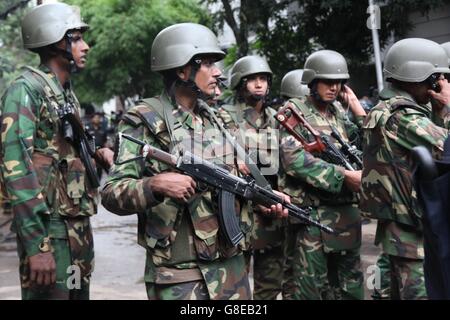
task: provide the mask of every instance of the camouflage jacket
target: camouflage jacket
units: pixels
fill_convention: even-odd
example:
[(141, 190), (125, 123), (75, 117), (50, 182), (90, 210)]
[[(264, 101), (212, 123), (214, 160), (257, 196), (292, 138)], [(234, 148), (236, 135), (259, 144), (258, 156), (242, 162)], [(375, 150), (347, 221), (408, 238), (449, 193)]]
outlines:
[[(0, 166), (5, 182), (6, 190), (10, 198), (12, 209), (14, 213), (14, 227), (29, 256), (39, 253), (39, 245), (46, 236), (53, 236), (49, 225), (50, 215), (57, 219), (61, 216), (69, 217), (90, 216), (96, 213), (95, 197), (98, 191), (90, 187), (85, 173), (85, 169), (74, 147), (66, 141), (61, 134), (61, 123), (56, 112), (59, 106), (56, 96), (51, 94), (51, 90), (43, 78), (34, 72), (27, 70), (14, 81), (2, 97), (1, 106), (2, 119), (1, 123)], [(63, 89), (55, 75), (46, 66), (40, 66), (39, 70), (43, 71), (64, 96), (64, 101), (72, 101), (79, 113), (79, 104), (69, 84)]]
[[(327, 162), (320, 158), (321, 154), (312, 154), (304, 150), (302, 144), (289, 133), (283, 126), (280, 131), (281, 137), (280, 153), (284, 173), (280, 182), (280, 189), (292, 197), (293, 202), (301, 206), (310, 206), (314, 208), (312, 215), (339, 231), (341, 235), (336, 237), (322, 233), (322, 238), (325, 242), (326, 251), (352, 249), (360, 246), (361, 235), (360, 216), (356, 206), (358, 195), (351, 192), (344, 186), (344, 168)], [(345, 141), (358, 145), (360, 130), (357, 125), (350, 121), (342, 107), (338, 102), (329, 105), (326, 118), (320, 114), (308, 97), (304, 99), (291, 99), (287, 102), (296, 106), (312, 127), (320, 132), (330, 136), (332, 126), (337, 130)], [(311, 142), (311, 134), (305, 129), (301, 129), (301, 134)], [(330, 141), (340, 148), (340, 144), (330, 137)]]
[(450, 105), (446, 105), (448, 106), (444, 106), (441, 114), (439, 115), (437, 115), (433, 110), (432, 114), (432, 118), (431, 116), (433, 123), (434, 123), (439, 126), (448, 130), (450, 130)]
[[(274, 117), (276, 111), (267, 106), (260, 114), (255, 108), (244, 103), (240, 103), (235, 105), (224, 105), (219, 108), (218, 113), (219, 117), (223, 120), (225, 126), (236, 134), (239, 141), (243, 146), (245, 140), (245, 148), (255, 161), (261, 171), (275, 190), (278, 190), (279, 156), (279, 142), (278, 123)], [(281, 245), (284, 237), (284, 233), (282, 227), (285, 224), (283, 220), (265, 216), (261, 214), (254, 214), (254, 226), (250, 235), (253, 249), (262, 249)]]
[(391, 87), (381, 91), (379, 104), (371, 110), (364, 124), (363, 158), (364, 166), (362, 177), (362, 183), (360, 207), (364, 214), (380, 220), (376, 242), (381, 242), (386, 253), (412, 258), (423, 258), (423, 239), (420, 220), (422, 213), (413, 184), (411, 169), (412, 165), (410, 152), (413, 147), (421, 145), (426, 146), (435, 156), (439, 157), (443, 150), (443, 144), (448, 134), (447, 130), (433, 124), (431, 120), (431, 107), (427, 105), (420, 105), (407, 93)]
[[(357, 203), (357, 197), (344, 186), (344, 168), (325, 161), (321, 159), (321, 154), (312, 154), (305, 151), (301, 143), (294, 138), (283, 126), (280, 130), (281, 136), (281, 160), (285, 173), (281, 183), (282, 191), (291, 195), (298, 205), (317, 207), (324, 204), (329, 205)], [(338, 130), (344, 140), (359, 147), (360, 143), (360, 129), (355, 123), (351, 122), (338, 102), (329, 105), (326, 119), (318, 110), (309, 99), (289, 99), (286, 104), (294, 104), (313, 128), (329, 136), (331, 141), (340, 149), (340, 144), (331, 137), (331, 126)], [(312, 135), (306, 128), (302, 128), (300, 134), (312, 142)]]
[[(149, 185), (149, 180), (153, 175), (173, 170), (164, 163), (152, 161), (129, 162), (125, 164), (113, 166), (102, 193), (103, 198), (102, 203), (111, 211), (118, 214), (138, 213), (139, 221), (139, 243), (151, 253), (151, 268), (146, 268), (146, 282), (157, 282), (166, 276), (166, 281), (176, 281), (176, 275), (172, 272), (167, 276), (166, 268), (182, 270), (199, 268), (204, 274), (207, 270), (204, 266), (219, 262), (229, 257), (241, 254), (241, 249), (246, 248), (243, 240), (236, 248), (226, 248), (220, 233), (217, 214), (218, 210), (217, 191), (210, 188), (197, 192), (187, 205), (182, 205), (167, 197), (163, 199), (154, 196)], [(131, 135), (167, 152), (174, 152), (180, 142), (184, 144), (184, 149), (215, 163), (223, 165), (223, 163), (234, 172), (234, 154), (232, 146), (225, 142), (215, 125), (205, 115), (187, 111), (179, 106), (174, 108), (165, 92), (161, 97), (145, 100), (130, 110), (119, 124), (119, 132)], [(124, 139), (116, 152), (117, 160), (122, 161), (138, 154), (137, 145)], [(251, 220), (246, 210), (241, 210), (241, 229), (245, 233), (251, 229)], [(173, 127), (166, 122), (161, 114), (163, 107), (173, 115)], [(182, 276), (184, 281), (190, 277), (186, 272)]]

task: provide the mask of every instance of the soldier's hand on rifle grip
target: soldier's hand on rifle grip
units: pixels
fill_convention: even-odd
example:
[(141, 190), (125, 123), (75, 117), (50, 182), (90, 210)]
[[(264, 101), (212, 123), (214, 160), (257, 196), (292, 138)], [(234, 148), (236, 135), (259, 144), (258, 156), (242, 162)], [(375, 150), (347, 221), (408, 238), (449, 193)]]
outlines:
[(101, 148), (96, 151), (96, 154), (98, 158), (98, 159), (101, 163), (100, 164), (105, 170), (109, 170), (109, 168), (113, 165), (114, 161), (114, 153), (111, 149), (107, 148)]
[(361, 185), (361, 176), (362, 172), (361, 170), (357, 171), (353, 171), (345, 170), (345, 175), (344, 182), (349, 189), (354, 192), (359, 192)]
[(430, 95), (431, 99), (432, 106), (434, 111), (441, 111), (444, 107), (445, 106), (450, 106), (450, 85), (448, 81), (442, 75), (437, 82), (438, 85), (440, 89), (439, 93), (433, 90), (428, 90), (428, 94)]
[(52, 285), (56, 283), (56, 264), (52, 252), (46, 252), (44, 253), (39, 253), (35, 255), (29, 257), (30, 274), (29, 275), (31, 281), (31, 285), (35, 287), (40, 286), (48, 286)]
[(238, 163), (238, 168), (241, 173), (248, 176), (249, 175), (251, 174), (250, 170), (248, 168), (245, 163)]
[[(281, 203), (276, 204), (278, 205), (273, 205), (269, 208), (259, 205), (257, 207), (259, 211), (263, 214), (271, 215), (275, 215), (276, 218), (286, 218), (288, 215), (288, 210), (284, 208), (283, 207)], [(284, 203), (286, 203), (290, 204), (291, 202), (290, 197), (287, 195), (283, 193), (274, 190), (273, 192), (275, 193), (282, 198)]]
[(189, 176), (173, 172), (167, 172), (165, 173), (161, 173), (149, 178), (150, 184), (151, 189), (153, 193), (169, 197), (179, 202), (183, 203), (187, 203), (191, 197), (195, 194), (196, 182)]

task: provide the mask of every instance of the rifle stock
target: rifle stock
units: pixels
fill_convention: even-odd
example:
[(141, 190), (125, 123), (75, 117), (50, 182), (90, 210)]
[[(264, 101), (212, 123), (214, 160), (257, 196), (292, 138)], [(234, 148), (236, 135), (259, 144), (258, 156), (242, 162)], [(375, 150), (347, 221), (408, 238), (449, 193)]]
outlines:
[[(352, 165), (348, 158), (349, 156), (353, 158), (353, 154), (350, 156), (353, 150), (347, 143), (345, 147), (343, 140), (334, 128), (332, 128), (334, 134), (338, 136), (340, 139), (335, 138), (342, 146), (345, 154), (334, 145), (325, 134), (321, 134), (310, 125), (294, 105), (288, 103), (287, 105), (279, 110), (275, 117), (288, 132), (301, 143), (306, 152), (315, 152), (323, 155), (325, 161), (342, 166), (351, 171), (362, 168), (362, 161), (359, 159), (355, 159), (358, 164), (361, 163), (361, 167)], [(306, 128), (314, 138), (315, 141), (309, 142), (295, 129), (300, 126)], [(348, 152), (345, 150), (348, 145)]]

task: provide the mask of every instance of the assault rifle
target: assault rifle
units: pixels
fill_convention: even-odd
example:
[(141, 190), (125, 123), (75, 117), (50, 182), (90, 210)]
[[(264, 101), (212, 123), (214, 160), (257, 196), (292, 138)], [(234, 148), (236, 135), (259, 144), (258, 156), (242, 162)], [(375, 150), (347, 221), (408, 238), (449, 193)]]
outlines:
[[(299, 141), (307, 152), (314, 152), (322, 155), (322, 159), (328, 162), (344, 167), (348, 170), (353, 171), (362, 169), (362, 162), (356, 153), (357, 149), (344, 141), (335, 128), (332, 127), (332, 136), (341, 144), (342, 148), (338, 149), (330, 140), (329, 136), (320, 133), (311, 126), (293, 104), (288, 104), (279, 110), (275, 117), (286, 130)], [(311, 133), (314, 138), (314, 142), (309, 142), (306, 138), (301, 135), (297, 129), (299, 126), (306, 128)]]
[(118, 162), (116, 158), (115, 164), (118, 165), (142, 159), (150, 158), (166, 164), (191, 177), (197, 181), (220, 190), (219, 197), (219, 210), (218, 214), (220, 227), (229, 246), (236, 246), (243, 237), (239, 224), (235, 210), (235, 195), (239, 196), (254, 203), (267, 207), (281, 203), (284, 208), (288, 209), (289, 215), (298, 219), (305, 224), (312, 225), (317, 227), (325, 232), (333, 234), (336, 232), (333, 229), (320, 223), (310, 217), (309, 209), (303, 209), (291, 204), (284, 202), (282, 198), (272, 191), (259, 186), (252, 177), (248, 177), (244, 179), (236, 176), (224, 169), (187, 151), (182, 151), (180, 156), (173, 155), (151, 146), (142, 141), (125, 134), (119, 133), (118, 138), (119, 147), (123, 138), (140, 145), (140, 152), (139, 156)]
[(93, 157), (100, 165), (104, 162), (96, 155), (95, 138), (90, 135), (84, 128), (80, 120), (76, 117), (74, 106), (70, 103), (66, 103), (62, 108), (58, 109), (58, 115), (62, 122), (63, 135), (65, 139), (75, 147), (78, 151), (85, 168), (90, 183), (93, 188), (99, 188), (100, 183), (94, 163), (92, 161)]

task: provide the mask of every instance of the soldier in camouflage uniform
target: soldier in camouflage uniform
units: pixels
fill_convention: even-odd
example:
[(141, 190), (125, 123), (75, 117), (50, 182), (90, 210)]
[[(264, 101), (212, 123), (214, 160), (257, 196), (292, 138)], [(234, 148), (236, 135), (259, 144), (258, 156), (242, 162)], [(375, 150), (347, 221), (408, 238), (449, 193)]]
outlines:
[[(3, 182), (3, 178), (0, 171), (0, 251), (5, 249), (6, 250), (11, 250), (15, 241), (15, 237), (13, 233), (12, 233), (10, 229), (12, 221), (12, 214), (10, 206), (10, 202), (7, 195), (5, 187)], [(0, 116), (1, 119), (1, 113)]]
[[(290, 195), (295, 203), (301, 206), (312, 206), (312, 216), (340, 232), (338, 236), (326, 234), (314, 227), (302, 228), (299, 237), (299, 257), (301, 264), (301, 270), (297, 270), (295, 277), (300, 289), (299, 299), (363, 299), (363, 277), (360, 267), (361, 226), (359, 211), (357, 207), (357, 191), (359, 190), (361, 171), (352, 171), (320, 158), (324, 155), (306, 152), (301, 144), (282, 127), (281, 132), (281, 157), (285, 175), (282, 181), (280, 190)], [(359, 138), (359, 128), (349, 120), (341, 104), (337, 101), (338, 97), (347, 104), (361, 123), (365, 113), (357, 98), (349, 87), (344, 85), (349, 76), (345, 58), (335, 51), (321, 50), (310, 55), (305, 63), (302, 82), (308, 85), (311, 93), (303, 99), (290, 99), (287, 103), (298, 109), (311, 126), (321, 133), (330, 136), (332, 126), (336, 129), (344, 140), (357, 145)], [(308, 139), (312, 138), (310, 133), (304, 127), (300, 133)], [(339, 148), (339, 143), (330, 137), (330, 141)]]
[(427, 147), (437, 158), (442, 154), (444, 141), (448, 135), (448, 131), (435, 125), (431, 120), (431, 107), (429, 103), (432, 96), (440, 99), (440, 93), (434, 91), (436, 82), (442, 88), (446, 82), (441, 74), (450, 73), (446, 52), (435, 42), (423, 39), (404, 39), (394, 44), (385, 55), (384, 74), (390, 85), (381, 92), (379, 104), (372, 109), (364, 123), (363, 159), (364, 165), (363, 169), (360, 208), (367, 215), (378, 220), (375, 243), (381, 244), (383, 253), (389, 257), (391, 284), (390, 294), (392, 299), (427, 299), (424, 283), (423, 264), (424, 253), (421, 220), (422, 213), (413, 184), (411, 169), (412, 162), (410, 152), (413, 147), (420, 145)]
[[(2, 173), (14, 216), (13, 229), (17, 234), (18, 253), (20, 260), (20, 276), (23, 299), (88, 299), (90, 277), (93, 267), (93, 243), (89, 217), (96, 212), (95, 198), (97, 190), (90, 186), (77, 150), (64, 139), (57, 111), (65, 103), (73, 103), (78, 113), (80, 107), (70, 85), (71, 72), (84, 69), (89, 48), (82, 38), (82, 34), (88, 27), (80, 18), (79, 8), (61, 3), (36, 6), (23, 18), (22, 29), (24, 47), (40, 55), (41, 63), (38, 69), (28, 67), (8, 88), (1, 101), (1, 128), (0, 161)], [(108, 156), (111, 163), (113, 156), (101, 150), (98, 155)]]
[[(230, 130), (237, 130), (239, 134), (238, 138), (255, 160), (259, 168), (271, 185), (273, 189), (277, 189), (277, 175), (279, 166), (278, 139), (278, 124), (274, 117), (276, 111), (264, 105), (271, 83), (272, 71), (264, 58), (257, 56), (247, 56), (236, 61), (231, 70), (230, 89), (234, 91), (234, 105), (223, 105), (219, 110), (219, 115)], [(284, 229), (283, 225), (285, 221), (264, 216), (260, 214), (254, 215), (255, 222), (250, 237), (252, 251), (248, 252), (247, 260), (250, 264), (250, 253), (253, 257), (254, 299), (259, 300), (276, 299), (282, 288), (284, 257), (283, 251)], [(245, 175), (250, 173), (244, 170)]]
[[(120, 215), (138, 213), (139, 224), (138, 233), (139, 242), (146, 250), (145, 280), (148, 298), (153, 300), (192, 299), (200, 300), (211, 299), (247, 299), (251, 297), (249, 282), (242, 250), (247, 247), (243, 240), (235, 247), (228, 247), (224, 242), (217, 217), (218, 207), (217, 190), (202, 187), (196, 188), (196, 183), (191, 177), (174, 172), (164, 163), (153, 161), (130, 162), (114, 166), (102, 193), (103, 203), (108, 210)], [(163, 150), (175, 153), (180, 146), (184, 149), (206, 159), (225, 166), (234, 172), (234, 151), (231, 145), (220, 139), (214, 113), (204, 103), (214, 97), (220, 71), (214, 64), (226, 55), (219, 47), (216, 36), (205, 26), (192, 23), (180, 23), (161, 30), (153, 42), (151, 53), (151, 70), (162, 73), (165, 89), (161, 96), (143, 100), (125, 115), (119, 126), (119, 131), (133, 136)], [(119, 163), (136, 155), (138, 146), (124, 139), (119, 145), (116, 156)], [(246, 203), (239, 203), (242, 208), (240, 216), (241, 228), (245, 234), (250, 230), (252, 220), (248, 210), (244, 210)], [(281, 206), (277, 205), (272, 213), (281, 214)]]
[[(301, 270), (301, 266), (299, 252), (299, 241), (298, 236), (302, 226), (296, 219), (289, 219), (288, 224), (286, 228), (284, 248), (285, 263), (284, 270), (282, 295), (284, 300), (290, 300), (300, 296), (299, 285), (294, 276), (294, 274), (300, 274)], [(284, 102), (283, 105), (287, 100), (295, 98), (300, 99), (304, 97), (310, 93), (308, 86), (301, 83), (303, 73), (303, 69), (297, 69), (289, 72), (284, 76), (281, 82), (280, 94)]]
[[(450, 101), (447, 97), (447, 95), (443, 94), (435, 95), (432, 91), (431, 93), (432, 97), (431, 101), (433, 113), (432, 114), (432, 119), (434, 123), (446, 129), (450, 129)], [(448, 63), (450, 67), (450, 42), (441, 44), (441, 47), (445, 50), (448, 57)], [(443, 76), (448, 80), (446, 81), (450, 81), (450, 75), (448, 74)], [(445, 90), (445, 88), (441, 88), (441, 90)]]

